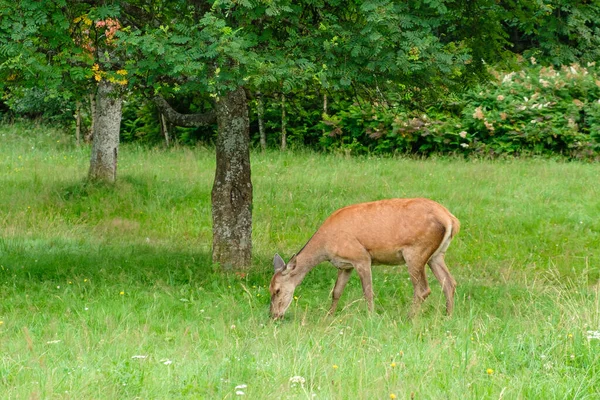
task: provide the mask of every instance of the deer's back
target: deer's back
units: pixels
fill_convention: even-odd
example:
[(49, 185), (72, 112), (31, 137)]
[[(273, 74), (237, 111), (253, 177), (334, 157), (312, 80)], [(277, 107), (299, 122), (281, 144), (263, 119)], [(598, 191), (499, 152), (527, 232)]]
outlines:
[(394, 263), (401, 260), (401, 251), (408, 246), (421, 246), (428, 248), (437, 249), (441, 243), (447, 228), (455, 219), (447, 209), (438, 203), (428, 199), (420, 198), (413, 199), (390, 199), (352, 205), (339, 209), (328, 218), (319, 229), (316, 234), (332, 246), (352, 245), (356, 241), (369, 251), (374, 261), (378, 261), (382, 263)]

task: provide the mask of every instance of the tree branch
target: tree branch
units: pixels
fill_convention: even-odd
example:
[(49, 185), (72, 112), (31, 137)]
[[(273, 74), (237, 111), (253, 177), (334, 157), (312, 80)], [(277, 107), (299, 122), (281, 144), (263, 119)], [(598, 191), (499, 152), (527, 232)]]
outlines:
[(216, 113), (213, 111), (209, 111), (205, 113), (185, 114), (180, 113), (173, 109), (162, 96), (156, 96), (153, 100), (159, 110), (166, 118), (169, 122), (177, 126), (184, 127), (196, 127), (210, 125), (217, 122)]

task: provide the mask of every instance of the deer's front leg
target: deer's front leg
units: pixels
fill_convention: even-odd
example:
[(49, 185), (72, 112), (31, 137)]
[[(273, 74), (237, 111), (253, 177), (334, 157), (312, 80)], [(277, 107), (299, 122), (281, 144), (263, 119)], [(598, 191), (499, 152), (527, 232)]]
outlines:
[(340, 268), (338, 271), (338, 276), (334, 287), (332, 293), (332, 303), (329, 311), (329, 315), (333, 315), (337, 307), (338, 302), (340, 297), (343, 292), (346, 285), (352, 273), (352, 269), (344, 269)]
[(369, 259), (369, 262), (366, 262), (355, 265), (355, 268), (361, 280), (361, 282), (365, 299), (366, 299), (369, 312), (373, 312), (374, 308), (373, 299), (374, 295), (372, 287), (372, 283), (371, 264)]

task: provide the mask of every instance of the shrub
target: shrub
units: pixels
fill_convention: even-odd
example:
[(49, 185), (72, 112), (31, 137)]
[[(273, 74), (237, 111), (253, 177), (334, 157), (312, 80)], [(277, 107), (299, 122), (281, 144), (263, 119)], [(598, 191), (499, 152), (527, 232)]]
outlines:
[(462, 121), (473, 140), (475, 149), (496, 153), (506, 153), (511, 154), (532, 153), (536, 154), (557, 153), (577, 157), (598, 147), (598, 138), (599, 120), (594, 118), (600, 96), (600, 84), (597, 67), (593, 64), (583, 67), (578, 65), (564, 66), (560, 70), (534, 65), (517, 72), (512, 72), (503, 74), (497, 73), (494, 81), (478, 91), (468, 93), (465, 97), (465, 105), (462, 115)]
[(537, 65), (532, 58), (531, 64), (526, 65), (518, 72), (503, 73), (491, 70), (493, 81), (463, 93), (451, 108), (436, 106), (424, 112), (405, 111), (392, 107), (383, 107), (377, 104), (361, 105), (356, 104), (324, 119), (322, 126), (325, 132), (320, 142), (322, 148), (330, 150), (340, 149), (352, 153), (410, 153), (428, 155), (433, 153), (476, 154), (484, 155), (559, 154), (574, 158), (595, 158), (600, 152), (600, 78), (598, 69), (593, 62), (584, 67), (576, 64), (557, 69)]

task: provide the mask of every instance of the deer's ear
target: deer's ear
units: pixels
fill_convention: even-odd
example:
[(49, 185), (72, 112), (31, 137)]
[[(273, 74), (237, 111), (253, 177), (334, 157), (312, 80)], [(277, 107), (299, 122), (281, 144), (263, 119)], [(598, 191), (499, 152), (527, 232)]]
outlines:
[(281, 257), (279, 254), (275, 254), (273, 261), (274, 268), (274, 272), (276, 273), (283, 270), (286, 266), (285, 262)]
[(293, 271), (296, 267), (296, 255), (294, 254), (286, 265), (284, 270), (282, 271), (282, 275), (286, 275)]

